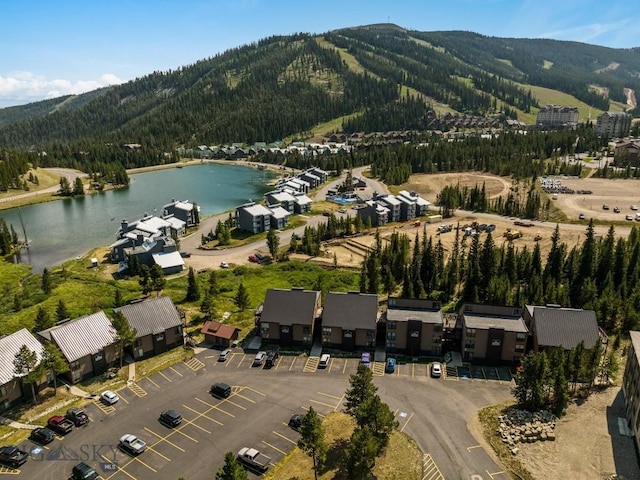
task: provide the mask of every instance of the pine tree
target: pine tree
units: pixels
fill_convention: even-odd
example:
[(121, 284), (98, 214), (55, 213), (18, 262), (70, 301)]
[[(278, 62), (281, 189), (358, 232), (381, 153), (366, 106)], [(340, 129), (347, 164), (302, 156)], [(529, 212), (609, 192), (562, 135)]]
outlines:
[(35, 382), (40, 378), (40, 370), (38, 367), (38, 357), (36, 352), (31, 350), (27, 345), (22, 345), (16, 354), (13, 362), (14, 366), (14, 376), (20, 378), (23, 384), (28, 384), (31, 386), (32, 396), (34, 403), (37, 401), (35, 387)]
[(271, 229), (267, 232), (267, 238), (266, 238), (268, 249), (273, 260), (273, 261), (277, 261), (279, 244), (279, 238), (275, 230)]
[(248, 475), (246, 471), (238, 461), (236, 455), (230, 451), (225, 454), (225, 462), (223, 466), (218, 469), (215, 476), (215, 480), (248, 480)]
[(48, 311), (43, 307), (38, 307), (34, 324), (34, 332), (39, 332), (47, 329), (52, 327), (55, 323), (51, 317)]
[(61, 299), (60, 299), (57, 305), (56, 312), (56, 321), (62, 321), (67, 319), (71, 317), (67, 309), (65, 302)]
[(200, 292), (196, 276), (193, 267), (189, 267), (188, 275), (187, 280), (187, 288), (185, 300), (189, 302), (194, 302), (200, 300)]
[(42, 291), (47, 295), (51, 293), (52, 287), (51, 277), (48, 268), (45, 267), (43, 270), (41, 282)]
[(45, 342), (44, 347), (42, 361), (42, 368), (51, 375), (54, 383), (54, 395), (57, 394), (57, 375), (69, 371), (69, 365), (65, 359), (59, 347), (54, 342)]
[(236, 305), (241, 311), (243, 311), (248, 307), (249, 303), (249, 294), (247, 290), (244, 286), (242, 281), (241, 281), (235, 296), (234, 301)]
[(356, 373), (350, 375), (350, 388), (345, 394), (345, 412), (355, 418), (357, 416), (358, 408), (368, 399), (374, 396), (377, 392), (377, 388), (373, 383), (373, 376), (371, 370), (364, 365), (359, 365)]
[(297, 445), (304, 452), (312, 458), (313, 462), (314, 477), (317, 480), (318, 476), (318, 471), (324, 462), (327, 448), (325, 437), (325, 433), (320, 418), (311, 406), (303, 418), (299, 430), (300, 434), (300, 438)]
[(116, 342), (118, 346), (120, 362), (120, 368), (122, 368), (125, 348), (134, 344), (137, 337), (137, 331), (131, 327), (126, 318), (120, 311), (115, 311), (114, 309), (111, 321), (116, 333)]

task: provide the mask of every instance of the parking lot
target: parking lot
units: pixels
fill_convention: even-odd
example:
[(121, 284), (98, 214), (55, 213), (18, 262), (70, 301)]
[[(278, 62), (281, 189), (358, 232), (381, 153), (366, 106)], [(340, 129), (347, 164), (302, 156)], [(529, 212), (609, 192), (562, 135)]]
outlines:
[[(1, 469), (0, 475), (9, 474), (18, 478), (62, 479), (69, 477), (72, 466), (80, 461), (90, 464), (107, 480), (159, 478), (176, 479), (182, 476), (189, 480), (209, 479), (223, 462), (224, 453), (248, 446), (259, 449), (276, 463), (295, 445), (299, 437), (286, 423), (293, 413), (302, 413), (311, 406), (322, 416), (342, 409), (350, 374), (356, 371), (359, 361), (355, 358), (331, 358), (326, 368), (318, 368), (317, 360), (305, 357), (280, 356), (270, 370), (252, 366), (254, 356), (237, 350), (224, 362), (217, 362), (218, 351), (206, 350), (190, 361), (172, 366), (117, 391), (120, 401), (111, 407), (96, 400), (85, 408), (91, 419), (88, 425), (56, 439), (44, 448), (28, 441), (23, 446), (30, 454), (30, 459), (19, 470)], [(399, 364), (393, 374), (384, 374), (384, 363), (373, 363), (372, 368), (382, 399), (387, 402), (395, 413), (401, 430), (415, 438), (425, 454), (425, 468), (434, 475), (426, 478), (461, 478), (461, 472), (488, 478), (485, 472), (499, 472), (499, 468), (486, 453), (473, 451), (475, 460), (466, 459), (466, 449), (477, 444), (466, 427), (467, 419), (478, 407), (508, 398), (511, 382), (497, 377), (491, 381), (491, 370), (484, 369), (484, 376), (468, 375), (469, 382), (456, 381), (465, 376), (445, 374), (443, 379), (430, 378), (428, 364)], [(127, 433), (136, 435), (148, 444), (147, 451), (134, 457), (117, 447), (118, 439)], [(158, 422), (160, 411), (173, 408), (182, 414), (183, 423), (171, 430)], [(229, 398), (216, 398), (208, 392), (214, 382), (225, 382), (233, 387)], [(434, 409), (447, 414), (434, 416)]]

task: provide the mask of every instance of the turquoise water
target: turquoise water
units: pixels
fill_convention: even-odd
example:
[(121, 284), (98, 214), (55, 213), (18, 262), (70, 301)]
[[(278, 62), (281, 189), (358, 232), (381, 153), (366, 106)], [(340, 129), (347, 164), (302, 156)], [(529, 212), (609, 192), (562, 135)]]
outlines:
[[(226, 211), (250, 200), (259, 201), (268, 189), (267, 184), (272, 178), (271, 173), (242, 166), (215, 164), (203, 164), (178, 169), (174, 168), (131, 175), (131, 185), (127, 188), (28, 206), (20, 208), (30, 246), (29, 250), (22, 250), (20, 262), (33, 265), (34, 271), (39, 272), (45, 267), (52, 267), (102, 245), (109, 245), (115, 241), (115, 234), (122, 220), (134, 221), (142, 217), (145, 213), (161, 215), (163, 206), (175, 199), (195, 202), (200, 206), (203, 217)], [(17, 209), (0, 211), (0, 218), (13, 227), (22, 240), (23, 235)]]

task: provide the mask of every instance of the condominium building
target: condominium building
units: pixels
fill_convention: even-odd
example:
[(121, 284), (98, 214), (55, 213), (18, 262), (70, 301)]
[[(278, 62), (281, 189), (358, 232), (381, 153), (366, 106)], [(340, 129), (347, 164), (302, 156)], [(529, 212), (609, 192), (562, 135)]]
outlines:
[(579, 116), (578, 108), (573, 106), (553, 105), (547, 105), (538, 111), (536, 123), (544, 127), (560, 127), (578, 124)]
[(597, 134), (601, 136), (605, 136), (609, 138), (617, 138), (629, 136), (631, 125), (632, 115), (624, 112), (605, 112), (597, 117), (596, 130)]
[(630, 331), (631, 343), (627, 356), (627, 361), (623, 379), (622, 389), (625, 401), (626, 418), (636, 446), (636, 451), (640, 451), (640, 332), (636, 331)]

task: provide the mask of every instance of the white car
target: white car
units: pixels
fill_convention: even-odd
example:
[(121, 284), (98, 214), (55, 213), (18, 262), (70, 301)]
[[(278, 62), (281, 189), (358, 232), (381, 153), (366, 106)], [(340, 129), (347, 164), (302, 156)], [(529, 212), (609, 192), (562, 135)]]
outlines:
[(105, 391), (101, 394), (101, 400), (105, 403), (109, 405), (113, 405), (119, 401), (119, 397), (118, 396), (115, 392), (109, 390)]
[(639, 209), (638, 208), (637, 205), (631, 205), (630, 209), (635, 211)]
[(220, 267), (220, 268), (225, 269), (229, 268), (229, 266), (227, 262), (221, 262)]
[(442, 373), (442, 371), (440, 363), (433, 363), (431, 366), (431, 376), (435, 378), (437, 378), (441, 377)]

